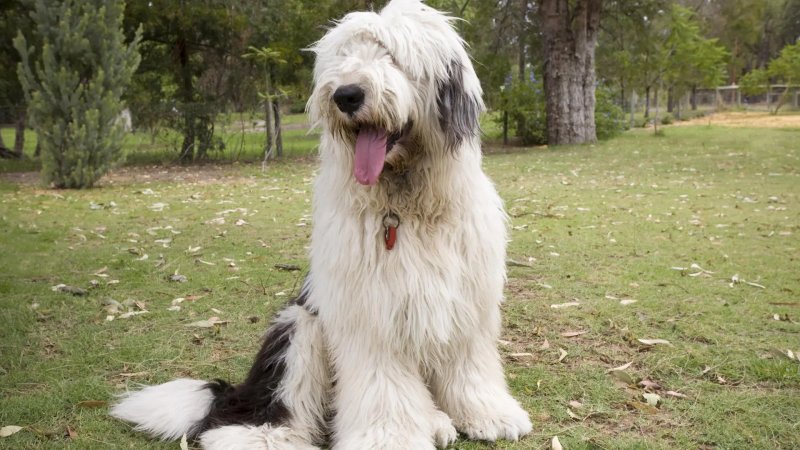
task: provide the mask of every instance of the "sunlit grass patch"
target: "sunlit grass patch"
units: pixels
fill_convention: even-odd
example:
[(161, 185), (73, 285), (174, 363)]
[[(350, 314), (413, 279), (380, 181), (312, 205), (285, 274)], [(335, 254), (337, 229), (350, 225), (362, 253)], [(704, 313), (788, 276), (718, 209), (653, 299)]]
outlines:
[[(534, 419), (535, 433), (517, 443), (484, 444), (459, 440), (452, 449), (540, 449), (557, 435), (566, 449), (798, 448), (797, 417), (800, 410), (800, 360), (789, 358), (800, 351), (800, 265), (799, 132), (701, 127), (667, 128), (664, 138), (653, 138), (648, 130), (637, 130), (599, 145), (553, 149), (492, 149), (484, 159), (486, 170), (495, 181), (510, 214), (509, 275), (500, 346), (511, 388)], [(119, 170), (90, 191), (54, 191), (8, 181), (0, 182), (0, 221), (4, 231), (0, 296), (0, 425), (24, 425), (24, 430), (0, 440), (0, 448), (177, 448), (177, 443), (159, 444), (109, 418), (103, 403), (138, 383), (157, 383), (181, 376), (242, 380), (267, 321), (297, 289), (307, 266), (313, 157), (274, 162), (262, 173), (259, 162), (183, 168), (142, 167)], [(287, 144), (311, 153), (315, 139), (298, 130), (287, 133)], [(88, 290), (87, 296), (74, 296), (51, 289), (61, 283)], [(225, 323), (206, 327), (186, 326), (212, 318)], [(648, 405), (643, 393), (659, 395), (656, 406)], [(283, 271), (276, 264), (298, 265), (302, 271)], [(176, 273), (187, 277), (187, 282), (169, 281)], [(250, 148), (264, 143), (253, 137)], [(123, 306), (115, 312), (111, 299)]]

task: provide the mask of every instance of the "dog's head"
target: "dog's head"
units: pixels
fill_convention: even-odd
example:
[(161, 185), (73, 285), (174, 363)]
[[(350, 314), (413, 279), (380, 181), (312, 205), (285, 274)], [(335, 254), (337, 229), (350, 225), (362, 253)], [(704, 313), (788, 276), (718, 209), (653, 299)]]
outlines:
[(307, 108), (313, 123), (322, 127), (343, 145), (337, 145), (352, 155), (353, 171), (357, 181), (365, 185), (376, 184), (384, 168), (399, 169), (411, 163), (424, 152), (456, 151), (466, 139), (477, 138), (479, 114), (484, 110), (480, 85), (461, 39), (452, 27), (453, 19), (415, 0), (392, 0), (380, 13), (362, 12), (348, 14), (311, 48), (317, 54), (314, 75), (314, 89)]

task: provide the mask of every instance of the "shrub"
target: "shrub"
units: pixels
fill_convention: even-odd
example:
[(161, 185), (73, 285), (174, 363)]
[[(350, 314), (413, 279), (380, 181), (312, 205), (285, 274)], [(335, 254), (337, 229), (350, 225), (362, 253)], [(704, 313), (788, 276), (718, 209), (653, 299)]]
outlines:
[(612, 90), (602, 85), (597, 85), (595, 92), (596, 99), (595, 112), (595, 121), (597, 138), (600, 140), (606, 140), (616, 136), (628, 128), (628, 122), (626, 121), (624, 111), (614, 101), (615, 96)]
[[(502, 105), (508, 112), (510, 123), (516, 126), (516, 136), (520, 138), (524, 145), (542, 145), (547, 143), (547, 122), (545, 97), (541, 81), (527, 81), (514, 83), (502, 93)], [(622, 109), (614, 103), (613, 93), (608, 89), (599, 85), (596, 89), (595, 121), (597, 138), (602, 141), (615, 136), (628, 127)], [(498, 120), (502, 120), (502, 115), (498, 115)]]
[(124, 3), (120, 0), (67, 0), (60, 2), (37, 0), (31, 14), (34, 21), (35, 41), (41, 42), (40, 48), (30, 47), (20, 31), (14, 43), (21, 56), (18, 72), (28, 103), (32, 126), (36, 130), (42, 154), (42, 175), (45, 182), (59, 188), (79, 188), (90, 187), (109, 169), (124, 158), (121, 145), (123, 136), (122, 122), (117, 119), (124, 106), (120, 99), (140, 60), (137, 48), (141, 33), (129, 44), (125, 43), (122, 28)]

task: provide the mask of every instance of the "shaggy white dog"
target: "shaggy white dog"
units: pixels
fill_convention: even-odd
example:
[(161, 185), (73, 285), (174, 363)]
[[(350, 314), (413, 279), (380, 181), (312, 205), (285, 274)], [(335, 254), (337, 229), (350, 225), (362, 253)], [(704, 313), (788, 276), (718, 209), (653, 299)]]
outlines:
[(234, 387), (222, 381), (177, 380), (128, 394), (112, 410), (113, 416), (135, 423), (138, 429), (169, 440), (188, 434), (208, 449), (304, 449), (328, 443), (336, 450), (393, 449), (431, 449), (453, 443), (458, 431), (475, 440), (517, 439), (532, 430), (528, 415), (508, 393), (496, 344), (501, 325), (500, 310), (505, 274), (506, 223), (501, 200), (482, 170), (478, 118), (483, 109), (480, 86), (463, 43), (451, 26), (452, 19), (416, 0), (394, 0), (380, 13), (349, 13), (316, 44), (315, 86), (307, 110), (323, 132), (320, 150), (321, 167), (314, 187), (311, 269), (300, 295), (275, 320), (245, 382)]

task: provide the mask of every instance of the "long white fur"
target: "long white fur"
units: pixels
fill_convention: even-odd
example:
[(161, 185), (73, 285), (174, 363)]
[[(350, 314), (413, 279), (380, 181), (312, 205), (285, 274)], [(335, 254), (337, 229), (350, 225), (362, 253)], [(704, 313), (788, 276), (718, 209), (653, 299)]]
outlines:
[(164, 384), (146, 387), (140, 391), (124, 394), (119, 403), (112, 407), (110, 414), (114, 417), (137, 424), (135, 429), (166, 440), (172, 440), (180, 438), (207, 415), (214, 397), (209, 390), (205, 389), (206, 381), (189, 379), (177, 379)]
[(276, 427), (266, 424), (258, 427), (237, 425), (225, 426), (209, 430), (202, 434), (199, 440), (202, 447), (207, 450), (318, 450), (318, 447), (313, 446), (288, 427)]
[[(472, 438), (491, 440), (499, 438), (516, 439), (532, 430), (528, 415), (508, 393), (496, 345), (500, 329), (500, 311), (505, 274), (506, 218), (499, 195), (481, 169), (480, 141), (477, 133), (464, 139), (454, 155), (448, 153), (438, 119), (436, 93), (453, 60), (461, 64), (464, 90), (479, 100), (481, 89), (459, 36), (452, 29), (449, 18), (415, 0), (393, 0), (381, 14), (355, 13), (348, 15), (316, 45), (315, 89), (308, 109), (323, 131), (320, 153), (321, 165), (314, 191), (309, 305), (317, 309), (336, 375), (333, 449), (424, 449), (448, 443), (454, 436), (452, 425)], [(363, 187), (353, 181), (353, 146), (337, 128), (347, 126), (352, 120), (373, 122), (397, 131), (408, 118), (412, 120), (423, 151), (406, 175), (407, 187), (399, 189), (384, 178), (375, 186)], [(330, 100), (333, 88), (353, 82), (367, 87), (367, 105), (352, 118), (339, 112)], [(384, 249), (382, 218), (390, 210), (401, 218), (394, 250)], [(443, 413), (452, 420), (442, 420)]]
[[(310, 275), (305, 309), (294, 305), (281, 314), (277, 320), (293, 321), (296, 329), (286, 356), (287, 370), (278, 395), (291, 412), (288, 426), (227, 426), (206, 431), (199, 439), (205, 449), (305, 450), (323, 439), (321, 425), (327, 410), (336, 413), (331, 425), (333, 450), (390, 449), (422, 450), (443, 447), (456, 440), (456, 429), (477, 440), (518, 439), (532, 430), (528, 415), (508, 392), (496, 344), (501, 325), (500, 310), (505, 280), (506, 219), (501, 199), (482, 169), (479, 134), (463, 136), (458, 149), (448, 149), (439, 117), (437, 94), (453, 67), (460, 68), (461, 89), (477, 102), (475, 108), (482, 111), (481, 88), (463, 44), (451, 25), (452, 19), (416, 0), (394, 0), (380, 13), (351, 13), (339, 22), (312, 48), (317, 57), (314, 73), (315, 87), (307, 107), (312, 120), (322, 131), (319, 171), (314, 188)], [(116, 416), (138, 424), (137, 428), (165, 438), (179, 437), (209, 409), (210, 393), (188, 389), (203, 382), (180, 380), (133, 394), (113, 410)], [(386, 159), (408, 163), (400, 186), (386, 173), (375, 186), (359, 186), (354, 179), (353, 125), (367, 122), (393, 132), (401, 130), (408, 121), (413, 121), (413, 142), (399, 142)], [(356, 83), (366, 91), (365, 104), (353, 117), (339, 112), (331, 98), (336, 87)], [(384, 248), (383, 218), (390, 210), (400, 218), (396, 245), (390, 252)], [(175, 404), (177, 398), (183, 418), (168, 414), (154, 418), (152, 404)]]

